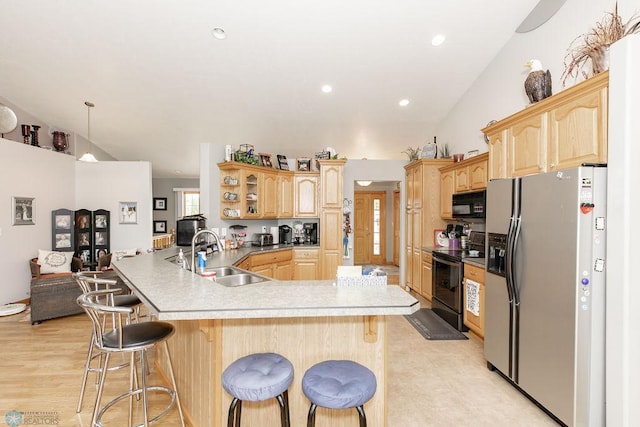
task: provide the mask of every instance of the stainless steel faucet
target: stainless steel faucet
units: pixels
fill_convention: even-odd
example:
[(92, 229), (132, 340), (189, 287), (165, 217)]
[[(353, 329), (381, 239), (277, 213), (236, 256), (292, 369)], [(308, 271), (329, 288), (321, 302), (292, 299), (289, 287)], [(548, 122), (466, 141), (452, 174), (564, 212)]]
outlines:
[(191, 250), (191, 271), (196, 273), (197, 259), (197, 255), (195, 251), (195, 244), (198, 236), (202, 234), (209, 234), (213, 236), (216, 242), (219, 251), (224, 251), (224, 246), (223, 242), (219, 238), (218, 234), (211, 230), (203, 229), (197, 232), (196, 232), (192, 239)]

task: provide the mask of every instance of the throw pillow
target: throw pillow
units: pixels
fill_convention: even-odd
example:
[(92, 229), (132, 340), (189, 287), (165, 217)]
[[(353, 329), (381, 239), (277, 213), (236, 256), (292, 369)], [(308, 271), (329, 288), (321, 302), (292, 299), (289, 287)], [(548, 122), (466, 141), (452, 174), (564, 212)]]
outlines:
[(56, 273), (71, 272), (71, 264), (73, 257), (73, 252), (59, 252), (55, 251), (39, 250), (38, 253), (38, 265), (40, 265), (40, 273), (43, 274)]

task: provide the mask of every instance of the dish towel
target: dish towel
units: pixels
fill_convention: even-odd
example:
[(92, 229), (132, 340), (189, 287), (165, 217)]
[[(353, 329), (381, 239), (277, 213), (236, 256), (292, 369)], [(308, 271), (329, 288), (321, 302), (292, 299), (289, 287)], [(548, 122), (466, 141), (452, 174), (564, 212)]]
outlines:
[(480, 284), (470, 279), (466, 279), (466, 310), (472, 313), (476, 316), (480, 316), (479, 309), (479, 298)]

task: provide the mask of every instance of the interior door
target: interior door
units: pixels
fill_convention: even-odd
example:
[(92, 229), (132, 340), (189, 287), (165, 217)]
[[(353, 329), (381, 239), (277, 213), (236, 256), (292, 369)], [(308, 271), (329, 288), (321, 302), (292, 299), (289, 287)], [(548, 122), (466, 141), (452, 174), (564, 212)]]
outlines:
[(366, 192), (355, 192), (354, 197), (354, 264), (375, 264), (379, 265), (387, 263), (385, 254), (386, 246), (386, 240), (385, 236), (386, 230), (386, 192), (382, 191), (370, 191)]

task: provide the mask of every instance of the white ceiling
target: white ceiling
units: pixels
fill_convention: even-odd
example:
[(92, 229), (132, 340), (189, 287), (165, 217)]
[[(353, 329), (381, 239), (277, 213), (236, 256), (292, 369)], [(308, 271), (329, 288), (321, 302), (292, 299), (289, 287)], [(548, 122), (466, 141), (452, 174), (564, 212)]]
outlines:
[[(219, 143), (221, 161), (225, 145), (253, 144), (257, 150), (290, 157), (308, 156), (329, 146), (347, 158), (403, 159), (402, 150), (432, 140), (433, 130), (513, 34), (538, 1), (470, 0), (437, 1), (433, 0), (190, 0), (186, 1), (146, 0), (77, 1), (0, 0), (0, 96), (53, 126), (87, 136), (86, 100), (96, 103), (91, 112), (91, 140), (118, 160), (150, 160), (154, 177), (198, 176), (199, 143)], [(223, 41), (212, 38), (211, 29), (222, 26), (229, 37)], [(448, 36), (443, 46), (433, 47), (429, 41), (439, 32)], [(323, 94), (320, 89), (326, 82), (335, 88), (331, 94)], [(404, 109), (397, 105), (402, 97), (412, 101)]]

